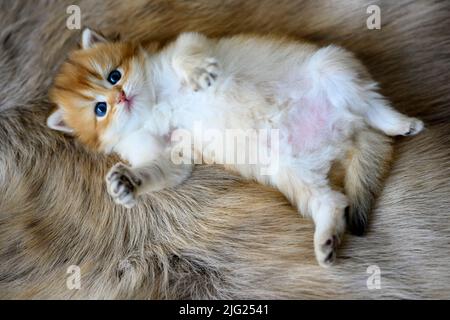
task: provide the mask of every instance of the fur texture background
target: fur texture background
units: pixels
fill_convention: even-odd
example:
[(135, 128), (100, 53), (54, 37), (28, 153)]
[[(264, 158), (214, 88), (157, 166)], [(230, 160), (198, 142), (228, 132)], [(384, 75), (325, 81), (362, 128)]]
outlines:
[[(320, 268), (314, 260), (311, 221), (300, 218), (279, 193), (225, 172), (220, 167), (198, 166), (190, 180), (176, 189), (149, 195), (133, 211), (114, 205), (104, 189), (103, 176), (114, 160), (90, 153), (71, 140), (47, 129), (44, 122), (51, 108), (47, 101), (47, 90), (58, 67), (79, 39), (80, 31), (66, 29), (66, 7), (76, 1), (0, 1), (0, 298), (428, 298), (450, 298), (450, 34), (450, 3), (446, 1), (348, 1), (194, 0), (78, 1), (82, 11), (82, 24), (101, 31), (106, 35), (144, 41), (152, 39), (166, 40), (185, 30), (193, 30), (216, 36), (245, 32), (286, 34), (322, 43), (337, 43), (355, 52), (381, 84), (383, 94), (392, 100), (397, 109), (425, 120), (428, 129), (417, 137), (396, 139), (394, 165), (371, 217), (369, 233), (363, 237), (347, 237), (338, 254), (339, 264), (328, 270)], [(382, 30), (367, 30), (366, 24), (368, 4), (377, 4), (381, 7)], [(81, 290), (67, 290), (67, 267), (71, 265), (81, 266)], [(366, 284), (369, 265), (377, 265), (381, 271), (381, 290), (369, 290)]]

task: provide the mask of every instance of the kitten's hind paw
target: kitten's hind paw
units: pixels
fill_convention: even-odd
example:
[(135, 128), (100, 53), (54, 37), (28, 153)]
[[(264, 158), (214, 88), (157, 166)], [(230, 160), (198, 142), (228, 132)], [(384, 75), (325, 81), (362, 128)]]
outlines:
[(136, 194), (137, 188), (142, 184), (141, 180), (137, 178), (129, 167), (121, 163), (118, 163), (112, 167), (106, 176), (106, 183), (108, 192), (116, 203), (124, 206), (128, 208), (133, 207), (136, 203)]
[(410, 136), (415, 135), (422, 131), (424, 127), (424, 123), (420, 120), (415, 118), (411, 118), (410, 121), (409, 125), (409, 129), (402, 135), (406, 136)]
[(315, 238), (315, 252), (316, 258), (320, 266), (327, 268), (333, 265), (336, 259), (336, 251), (338, 246), (340, 242), (338, 234), (328, 234), (326, 235), (324, 234)]
[(383, 130), (386, 135), (393, 136), (412, 136), (417, 134), (424, 129), (424, 124), (420, 119), (414, 118), (404, 116), (399, 120), (390, 125)]
[(335, 263), (337, 256), (337, 249), (340, 243), (342, 237), (345, 230), (345, 219), (343, 213), (338, 215), (337, 220), (328, 227), (323, 228), (323, 226), (316, 227), (316, 231), (314, 235), (314, 247), (316, 258), (320, 266), (327, 268), (331, 266)]

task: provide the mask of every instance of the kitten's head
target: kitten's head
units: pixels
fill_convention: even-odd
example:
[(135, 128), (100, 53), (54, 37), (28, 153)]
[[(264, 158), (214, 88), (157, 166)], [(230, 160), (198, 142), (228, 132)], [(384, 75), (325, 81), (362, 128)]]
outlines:
[(148, 84), (145, 65), (145, 53), (139, 46), (123, 42), (108, 42), (103, 37), (89, 29), (85, 29), (82, 34), (81, 49), (71, 53), (67, 61), (63, 64), (50, 92), (50, 100), (56, 104), (57, 108), (48, 118), (47, 124), (50, 128), (72, 134), (79, 138), (82, 142), (95, 149), (108, 152), (123, 134), (139, 126), (144, 111), (152, 105), (154, 98), (151, 88)]

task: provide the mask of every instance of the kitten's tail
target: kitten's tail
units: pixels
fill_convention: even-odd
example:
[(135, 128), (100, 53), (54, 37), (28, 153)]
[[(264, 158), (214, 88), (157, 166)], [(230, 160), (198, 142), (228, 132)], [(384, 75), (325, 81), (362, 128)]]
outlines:
[(350, 205), (346, 212), (347, 225), (350, 232), (356, 235), (362, 235), (367, 227), (369, 214), (374, 202), (375, 198), (381, 190), (383, 179), (389, 168), (392, 157), (392, 150), (391, 139), (382, 134), (370, 129), (366, 129), (358, 133), (355, 138), (355, 142), (344, 164), (345, 171), (344, 184), (344, 190), (350, 201)]

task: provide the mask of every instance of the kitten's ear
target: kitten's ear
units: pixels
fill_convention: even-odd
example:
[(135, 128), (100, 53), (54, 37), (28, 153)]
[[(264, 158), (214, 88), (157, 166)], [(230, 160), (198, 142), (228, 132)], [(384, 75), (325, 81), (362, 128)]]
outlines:
[(64, 121), (63, 118), (63, 110), (60, 108), (58, 108), (48, 117), (47, 122), (47, 126), (52, 129), (58, 131), (71, 134), (73, 133), (73, 129), (67, 126)]
[(106, 39), (102, 36), (94, 31), (88, 28), (85, 28), (82, 33), (81, 45), (82, 49), (86, 49), (90, 48), (96, 44), (96, 43), (100, 43), (107, 42), (107, 39)]

